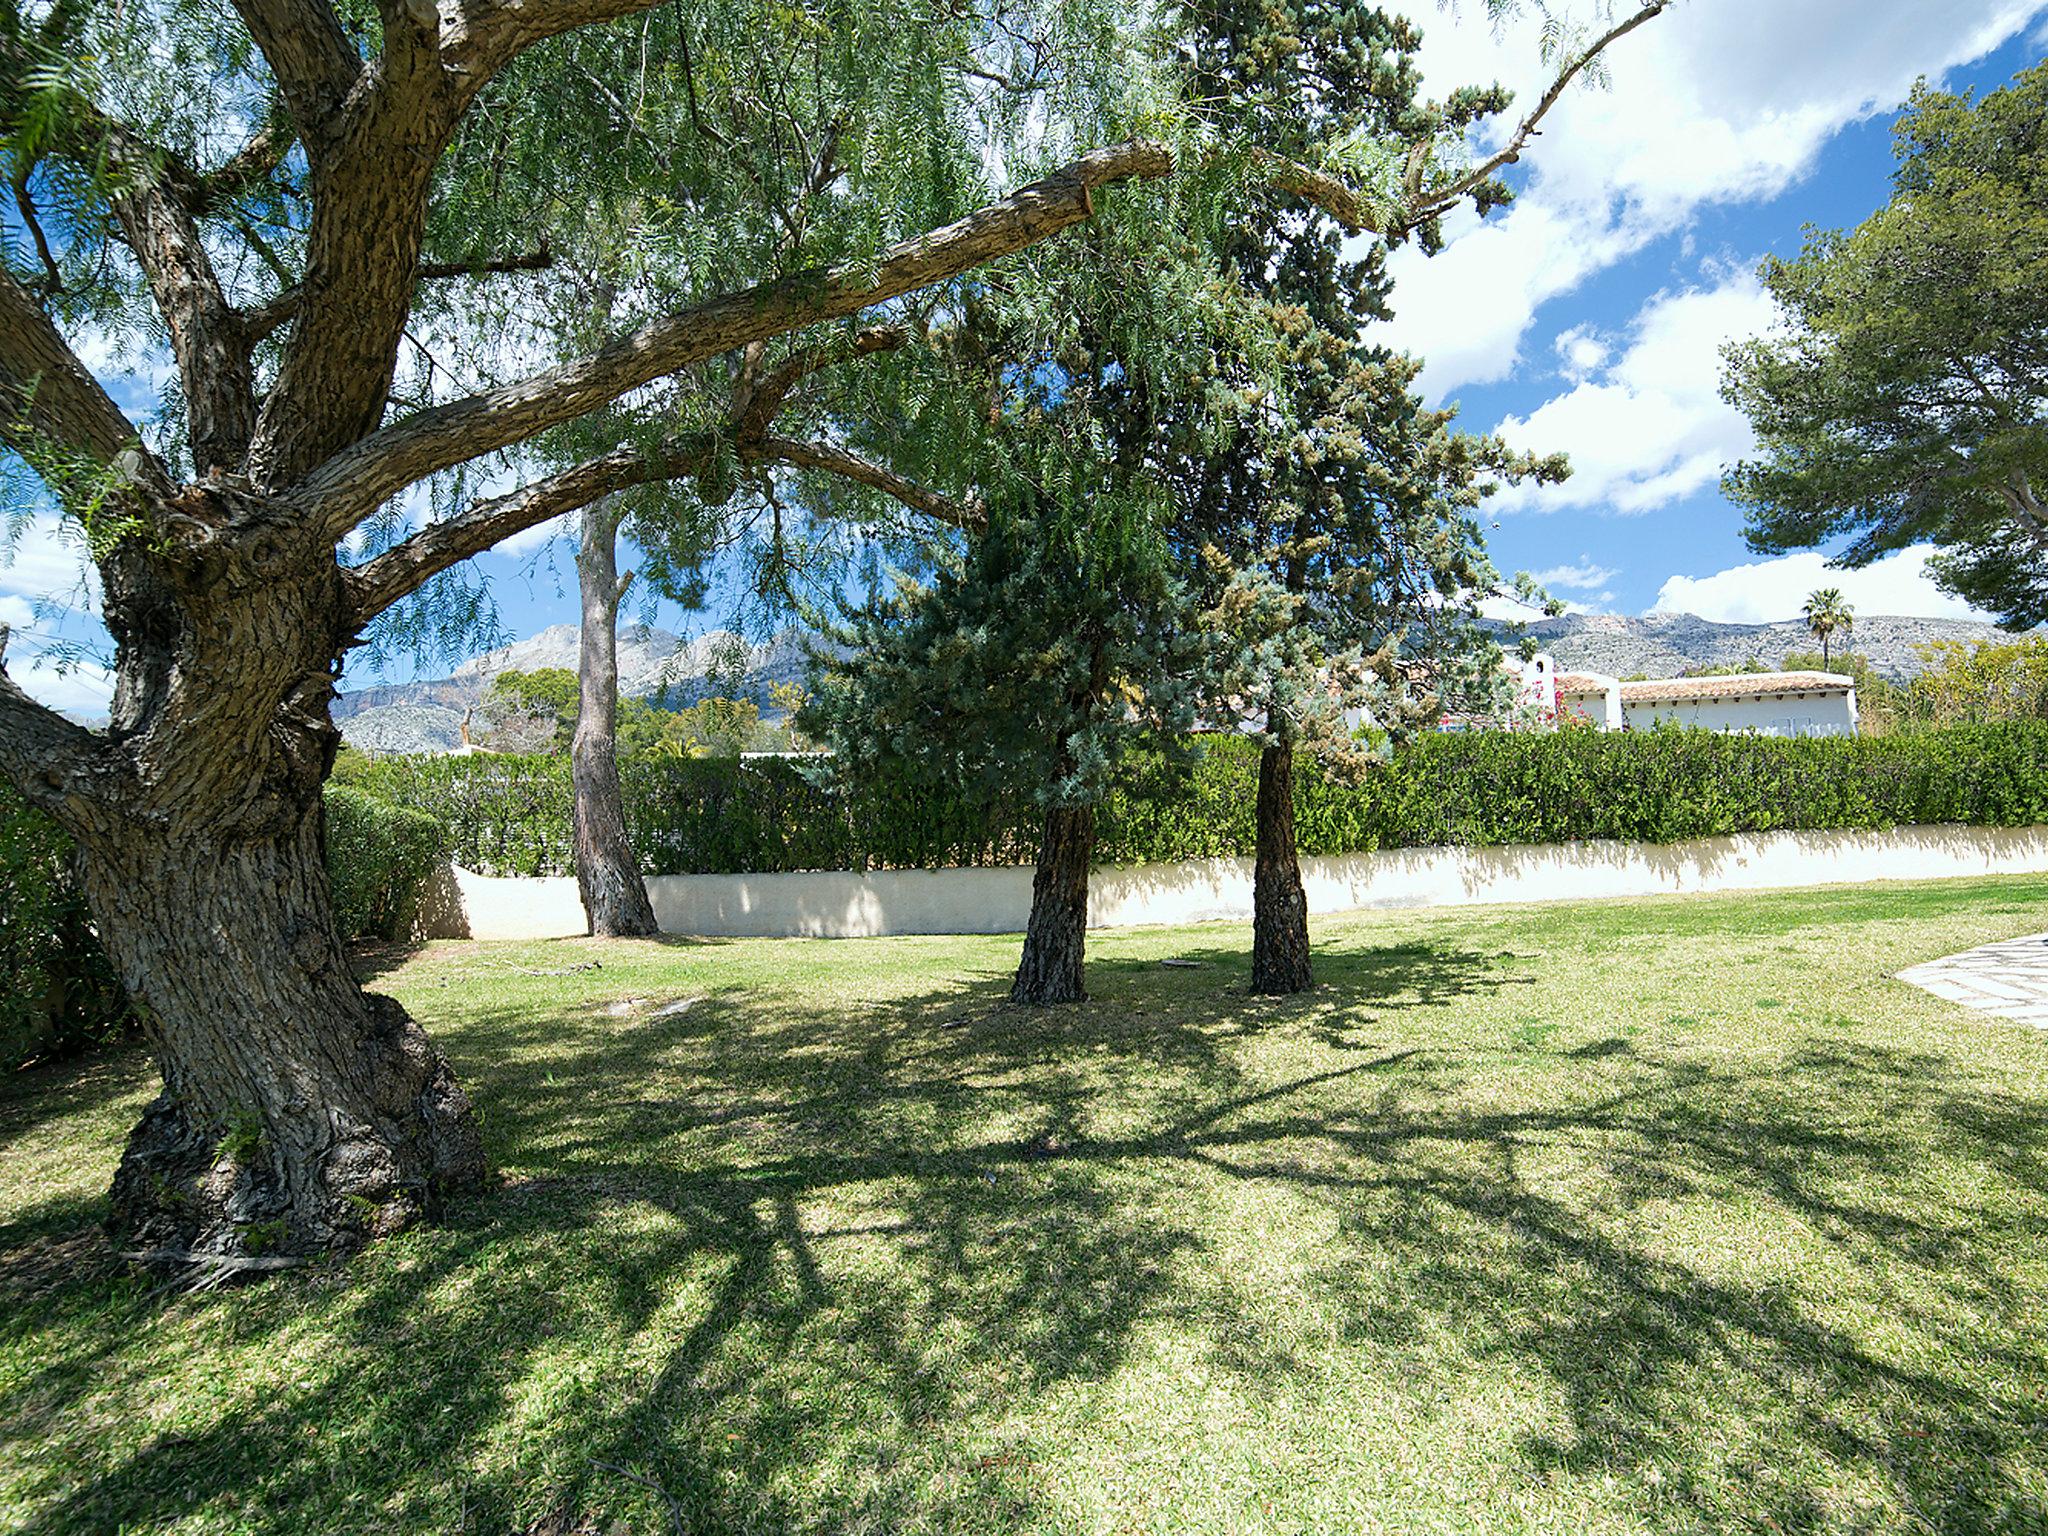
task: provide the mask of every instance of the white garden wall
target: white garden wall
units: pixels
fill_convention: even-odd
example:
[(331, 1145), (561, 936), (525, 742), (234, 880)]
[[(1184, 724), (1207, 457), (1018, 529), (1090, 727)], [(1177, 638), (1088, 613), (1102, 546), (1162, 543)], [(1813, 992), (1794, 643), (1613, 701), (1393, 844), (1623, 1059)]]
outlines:
[[(1709, 838), (1665, 845), (1597, 841), (1558, 845), (1419, 849), (1304, 859), (1304, 875), (1311, 914), (1367, 908), (1543, 901), (2048, 871), (2048, 828), (2005, 829), (1934, 826), (1879, 832), (1778, 833)], [(656, 876), (647, 883), (663, 931), (712, 937), (859, 937), (927, 933), (1005, 933), (1022, 931), (1029, 905), (1032, 873), (1029, 869), (952, 869), (935, 871)], [(1249, 858), (1098, 868), (1091, 878), (1091, 927), (1250, 919), (1253, 869)], [(573, 878), (493, 878), (454, 868), (437, 881), (421, 911), (421, 937), (542, 938), (582, 934), (584, 919)]]

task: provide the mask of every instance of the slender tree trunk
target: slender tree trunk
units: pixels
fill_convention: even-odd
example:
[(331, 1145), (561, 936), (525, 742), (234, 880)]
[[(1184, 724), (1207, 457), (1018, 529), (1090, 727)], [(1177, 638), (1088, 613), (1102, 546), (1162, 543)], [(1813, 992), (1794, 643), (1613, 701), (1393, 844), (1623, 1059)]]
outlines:
[(1042, 1005), (1086, 1000), (1083, 975), (1088, 896), (1088, 879), (1095, 841), (1095, 813), (1092, 806), (1054, 808), (1047, 810), (1022, 956), (1009, 999), (1017, 1004)]
[(584, 512), (578, 559), (581, 597), (579, 708), (572, 749), (575, 867), (589, 932), (601, 936), (647, 936), (660, 931), (626, 831), (616, 751), (618, 681), (616, 619), (625, 584), (617, 575), (616, 547), (619, 516), (615, 501), (595, 503)]
[(1263, 994), (1292, 994), (1313, 984), (1305, 895), (1296, 844), (1294, 818), (1294, 750), (1291, 742), (1277, 741), (1266, 746), (1261, 754), (1256, 816), (1257, 835), (1254, 878), (1254, 924), (1251, 991)]

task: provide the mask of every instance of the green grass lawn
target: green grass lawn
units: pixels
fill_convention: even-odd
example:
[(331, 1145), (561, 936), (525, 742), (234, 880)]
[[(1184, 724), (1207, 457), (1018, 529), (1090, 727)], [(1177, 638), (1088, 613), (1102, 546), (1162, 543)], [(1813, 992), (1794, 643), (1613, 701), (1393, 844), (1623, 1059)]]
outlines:
[(1062, 1532), (2019, 1532), (2048, 1530), (2048, 1035), (1971, 1014), (1888, 979), (1904, 964), (2048, 926), (2048, 880), (1978, 882), (1351, 917), (1318, 923), (1320, 988), (1284, 1004), (1244, 996), (1246, 932), (1217, 926), (1091, 937), (1093, 1004), (1032, 1015), (1000, 1007), (1015, 940), (441, 944), (370, 965), (450, 1052), (479, 1106), (503, 1187), (346, 1264), (228, 1293), (168, 1294), (110, 1264), (94, 1228), (122, 1135), (152, 1086), (137, 1052), (0, 1084), (0, 1528), (41, 1531)]

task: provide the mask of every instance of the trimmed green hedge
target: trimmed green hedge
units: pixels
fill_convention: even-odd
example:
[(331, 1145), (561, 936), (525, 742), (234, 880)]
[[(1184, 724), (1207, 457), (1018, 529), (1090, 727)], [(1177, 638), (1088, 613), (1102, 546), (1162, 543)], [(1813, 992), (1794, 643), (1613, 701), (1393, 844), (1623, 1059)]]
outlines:
[[(1557, 842), (1596, 838), (1666, 842), (1707, 835), (1778, 830), (1873, 829), (1912, 823), (2048, 824), (2048, 723), (1960, 727), (1879, 738), (1767, 738), (1696, 731), (1431, 734), (1353, 784), (1334, 780), (1305, 762), (1297, 774), (1297, 832), (1303, 853), (1323, 854), (1418, 846)], [(627, 818), (646, 873), (712, 873), (1030, 863), (1036, 849), (1037, 815), (1025, 798), (974, 806), (910, 780), (887, 778), (839, 788), (812, 780), (817, 767), (785, 759), (648, 759), (622, 762)], [(571, 871), (571, 787), (564, 757), (477, 757), (379, 760), (355, 777), (357, 788), (441, 821), (457, 863), (491, 874), (565, 874)], [(1259, 751), (1242, 737), (1209, 737), (1191, 764), (1142, 755), (1127, 765), (1099, 814), (1099, 862), (1132, 863), (1251, 853)]]
[(327, 861), (337, 924), (344, 939), (395, 939), (402, 936), (427, 878), (447, 852), (447, 838), (441, 823), (430, 815), (386, 802), (360, 789), (331, 786), (325, 794)]
[(0, 978), (0, 1070), (10, 1071), (29, 1062), (76, 1054), (122, 1034), (136, 1023), (135, 1014), (96, 935), (84, 896), (72, 873), (72, 841), (55, 823), (0, 785)]

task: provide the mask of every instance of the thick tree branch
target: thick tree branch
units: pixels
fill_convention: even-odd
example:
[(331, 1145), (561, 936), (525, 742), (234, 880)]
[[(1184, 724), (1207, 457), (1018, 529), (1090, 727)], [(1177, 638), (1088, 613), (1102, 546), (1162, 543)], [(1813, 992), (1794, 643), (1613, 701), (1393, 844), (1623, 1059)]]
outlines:
[(986, 514), (978, 503), (957, 501), (835, 445), (762, 435), (734, 442), (727, 434), (702, 433), (671, 439), (652, 456), (635, 447), (623, 447), (499, 497), (479, 502), (452, 518), (427, 526), (395, 547), (343, 574), (358, 629), (424, 584), (432, 576), (524, 530), (634, 487), (699, 474), (711, 463), (722, 437), (744, 462), (783, 463), (824, 471), (878, 490), (922, 516), (971, 532), (986, 526)]
[(302, 131), (309, 135), (308, 153), (314, 153), (361, 73), (363, 61), (326, 0), (235, 0), (235, 7), (269, 65)]
[(110, 157), (127, 179), (112, 204), (125, 240), (147, 278), (155, 304), (169, 332), (184, 397), (194, 465), (200, 475), (239, 468), (256, 418), (254, 381), (249, 348), (236, 313), (226, 299), (194, 215), (195, 189), (179, 189), (153, 160), (148, 149), (119, 125), (106, 121), (99, 130)]
[[(418, 261), (432, 176), (471, 103), (493, 76), (524, 49), (561, 32), (645, 10), (650, 0), (452, 0), (444, 9), (434, 0), (380, 0), (385, 48), (373, 67), (361, 73), (316, 133), (300, 122), (309, 157), (312, 212), (293, 330), (273, 387), (262, 406), (246, 463), (251, 482), (268, 490), (290, 485), (377, 429), (387, 407), (397, 355), (418, 282)], [(325, 0), (237, 0), (247, 13), (306, 6), (325, 16)]]
[(67, 344), (30, 292), (4, 269), (0, 269), (0, 439), (27, 440), (32, 453), (35, 439), (84, 457), (99, 467), (119, 466), (152, 495), (169, 495), (171, 480), (159, 461), (140, 445), (137, 431)]
[(101, 738), (31, 698), (6, 672), (5, 654), (9, 638), (9, 627), (0, 623), (0, 771), (24, 797), (41, 808), (58, 814), (75, 828), (82, 800), (90, 794), (89, 779), (107, 766), (100, 751)]
[(880, 491), (920, 515), (963, 530), (977, 531), (987, 527), (986, 511), (976, 502), (960, 502), (837, 446), (821, 442), (807, 442), (769, 436), (741, 456), (787, 463), (800, 467), (821, 470)]
[[(142, 270), (171, 338), (186, 405), (193, 457), (200, 473), (237, 467), (255, 420), (253, 377), (238, 319), (226, 301), (197, 222), (208, 200), (204, 183), (175, 156), (102, 111), (86, 96), (71, 92), (62, 129), (48, 149), (95, 175), (113, 171), (116, 185), (110, 202), (124, 239)], [(0, 68), (23, 68), (33, 62), (22, 50), (0, 39)], [(24, 205), (24, 216), (34, 229), (33, 215)]]
[(1087, 218), (1093, 187), (1131, 178), (1152, 179), (1172, 172), (1172, 153), (1158, 143), (1136, 141), (1092, 152), (1053, 174), (942, 228), (900, 243), (868, 262), (802, 274), (716, 299), (649, 323), (581, 359), (523, 381), (418, 413), (338, 452), (301, 482), (298, 494), (324, 511), (337, 540), (386, 500), (416, 481), (590, 412), (639, 386), (750, 342), (859, 312), (1029, 247)]
[(442, 40), (442, 57), (447, 68), (458, 73), (488, 78), (518, 54), (544, 40), (578, 28), (600, 24), (651, 10), (660, 0), (467, 0), (457, 11)]
[(1607, 30), (1583, 51), (1569, 59), (1531, 111), (1522, 118), (1503, 149), (1441, 186), (1425, 189), (1404, 213), (1404, 221), (1409, 227), (1445, 213), (1504, 168), (1518, 161), (1543, 121), (1573, 81), (1611, 45), (1670, 8), (1675, 0), (1651, 0), (1631, 15)]
[(635, 447), (623, 447), (501, 496), (478, 502), (457, 515), (424, 528), (396, 546), (343, 574), (358, 628), (424, 584), (431, 577), (521, 531), (561, 515), (574, 512), (607, 495), (656, 480), (680, 478), (703, 469), (716, 449), (709, 435), (674, 441), (652, 457)]

